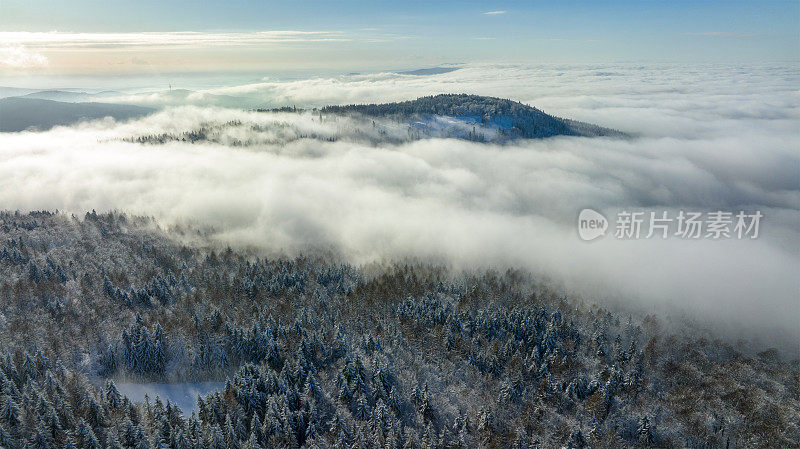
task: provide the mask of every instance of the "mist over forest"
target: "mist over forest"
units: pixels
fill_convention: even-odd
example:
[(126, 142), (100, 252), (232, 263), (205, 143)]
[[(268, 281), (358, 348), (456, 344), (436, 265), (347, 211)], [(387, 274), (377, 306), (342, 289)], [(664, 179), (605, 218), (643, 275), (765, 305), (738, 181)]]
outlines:
[[(260, 83), (179, 94), (195, 106), (172, 106), (169, 90), (118, 98), (131, 103), (159, 108), (158, 112), (133, 121), (89, 121), (44, 132), (2, 133), (2, 202), (8, 210), (56, 210), (78, 213), (117, 210), (153, 216), (163, 225), (186, 224), (211, 228), (218, 243), (290, 255), (323, 250), (356, 264), (418, 257), (460, 267), (521, 267), (558, 282), (576, 293), (654, 307), (671, 306), (716, 322), (734, 333), (762, 330), (766, 322), (797, 339), (797, 273), (800, 242), (796, 229), (800, 200), (797, 113), (792, 84), (798, 74), (787, 68), (710, 66), (467, 65), (450, 72), (428, 76), (382, 73)], [(327, 104), (379, 103), (444, 92), (484, 93), (519, 101), (552, 115), (584, 121), (627, 133), (630, 138), (557, 136), (546, 139), (497, 139), (497, 128), (477, 117), (430, 116), (417, 122), (383, 116), (363, 117), (313, 111)], [(601, 240), (588, 245), (574, 237), (576, 213), (587, 206), (611, 216), (627, 208), (676, 211), (759, 210), (765, 215), (760, 238), (751, 241)], [(243, 109), (214, 106), (216, 94), (240, 99)], [(258, 112), (247, 107), (258, 101), (263, 109), (289, 107), (288, 112)]]
[[(0, 145), (0, 447), (158, 448), (505, 447), (796, 447), (800, 438), (799, 368), (800, 170), (796, 66), (581, 64), (455, 64), (437, 68), (257, 81), (220, 87), (119, 85), (109, 89), (2, 89), (1, 113)], [(762, 213), (758, 238), (680, 238), (615, 238), (613, 224), (604, 237), (590, 242), (579, 239), (578, 213), (587, 207), (612, 218), (626, 211)]]

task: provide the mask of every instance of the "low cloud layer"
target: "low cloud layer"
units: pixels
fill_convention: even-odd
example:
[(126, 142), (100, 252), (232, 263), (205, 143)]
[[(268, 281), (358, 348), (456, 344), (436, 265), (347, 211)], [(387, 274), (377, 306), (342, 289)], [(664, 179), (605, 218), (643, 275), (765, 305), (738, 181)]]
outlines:
[[(518, 99), (554, 114), (587, 121), (636, 134), (633, 139), (557, 138), (497, 146), (450, 139), (435, 139), (376, 145), (345, 138), (335, 142), (287, 136), (287, 129), (346, 135), (357, 129), (369, 132), (371, 122), (322, 120), (311, 114), (266, 114), (203, 106), (173, 107), (131, 123), (102, 121), (40, 133), (0, 134), (0, 204), (9, 209), (120, 210), (152, 215), (167, 224), (189, 222), (216, 228), (219, 241), (291, 254), (319, 249), (332, 251), (357, 263), (406, 257), (429, 258), (459, 267), (520, 267), (542, 274), (589, 298), (635, 298), (643, 309), (676, 307), (728, 325), (780, 329), (798, 338), (800, 251), (800, 168), (796, 69), (779, 68), (582, 66), (578, 67), (472, 66), (429, 78), (383, 74), (234, 86), (205, 93), (259, 99), (271, 105), (315, 106), (330, 103), (389, 101), (442, 92), (478, 93)], [(621, 210), (760, 210), (764, 215), (759, 239), (685, 241), (676, 238), (622, 241), (609, 236), (589, 244), (578, 239), (575, 219), (584, 206), (612, 215)], [(142, 135), (180, 132), (233, 121), (246, 124), (235, 129), (244, 139), (255, 128), (261, 135), (257, 145), (237, 147), (220, 142), (144, 145), (121, 140)], [(275, 129), (272, 141), (262, 136)]]
[(21, 45), (6, 45), (0, 46), (0, 67), (8, 67), (18, 69), (25, 69), (35, 67), (42, 67), (47, 66), (48, 62), (46, 57), (36, 52), (31, 51)]

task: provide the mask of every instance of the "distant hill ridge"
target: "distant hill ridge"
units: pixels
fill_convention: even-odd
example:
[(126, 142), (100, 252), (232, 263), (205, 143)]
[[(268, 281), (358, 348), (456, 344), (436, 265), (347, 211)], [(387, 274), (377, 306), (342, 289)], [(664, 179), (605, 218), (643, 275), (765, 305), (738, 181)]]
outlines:
[(92, 102), (76, 103), (30, 98), (15, 97), (0, 99), (0, 132), (16, 132), (28, 129), (46, 130), (56, 126), (66, 126), (84, 120), (100, 119), (106, 117), (111, 117), (117, 120), (125, 120), (143, 116), (156, 111), (151, 108), (130, 105)]

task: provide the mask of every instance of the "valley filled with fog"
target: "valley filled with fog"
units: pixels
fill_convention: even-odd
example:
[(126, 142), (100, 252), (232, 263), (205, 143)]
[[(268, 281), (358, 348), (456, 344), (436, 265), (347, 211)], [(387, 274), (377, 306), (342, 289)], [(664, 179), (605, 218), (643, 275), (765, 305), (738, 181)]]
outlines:
[(45, 2), (0, 1), (0, 449), (746, 449), (800, 448), (800, 17), (800, 2), (703, 1), (699, 2), (454, 2), (273, 1)]
[[(454, 448), (791, 447), (800, 439), (800, 384), (798, 378), (800, 235), (799, 72), (795, 66), (670, 65), (504, 65), (458, 64), (407, 71), (242, 80), (239, 76), (190, 83), (143, 76), (138, 79), (49, 80), (50, 89), (0, 88), (0, 447), (150, 449), (373, 448)], [(697, 213), (706, 227), (693, 236), (671, 225), (626, 232), (623, 218), (633, 212), (655, 219)], [(712, 217), (729, 213), (725, 236)]]
[[(668, 65), (473, 65), (452, 66), (456, 70), (430, 74), (372, 73), (298, 79), (264, 79), (258, 82), (199, 89), (119, 86), (96, 94), (28, 93), (38, 99), (122, 104), (150, 108), (155, 112), (126, 120), (100, 119), (39, 131), (0, 134), (0, 204), (8, 210), (118, 211), (155, 217), (161, 226), (187, 225), (205, 230), (215, 244), (271, 255), (325, 254), (358, 265), (407, 260), (439, 263), (455, 269), (521, 268), (564, 290), (604, 304), (621, 303), (640, 311), (667, 311), (708, 320), (731, 335), (768, 335), (767, 340), (797, 341), (799, 249), (800, 198), (797, 69), (791, 66)], [(378, 118), (319, 113), (321, 106), (401, 101), (442, 93), (468, 93), (512, 99), (554, 115), (622, 131), (626, 137), (558, 137), (481, 142), (458, 137), (471, 133), (477, 123), (441, 118), (420, 135), (413, 124)], [(612, 233), (588, 244), (577, 237), (576, 218), (581, 208), (594, 208), (610, 217), (623, 210), (670, 211), (759, 211), (764, 214), (758, 239), (615, 239)], [(304, 111), (257, 112), (283, 106)]]

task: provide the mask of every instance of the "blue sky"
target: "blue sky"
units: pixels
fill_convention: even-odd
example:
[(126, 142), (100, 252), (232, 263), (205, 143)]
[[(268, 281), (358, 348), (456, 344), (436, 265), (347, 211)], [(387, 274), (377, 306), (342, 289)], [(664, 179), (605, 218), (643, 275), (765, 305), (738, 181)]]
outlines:
[[(797, 1), (742, 2), (738, 1), (692, 2), (682, 1), (528, 2), (340, 1), (283, 2), (265, 1), (154, 1), (120, 2), (89, 0), (62, 1), (44, 0), (3, 0), (0, 28), (0, 59), (4, 72), (26, 70), (60, 72), (121, 72), (153, 69), (210, 71), (222, 66), (232, 70), (332, 68), (358, 70), (423, 66), (451, 62), (796, 62), (800, 53), (800, 8)], [(153, 37), (153, 33), (195, 32), (191, 39), (163, 34)], [(283, 31), (296, 33), (265, 36), (253, 33)]]

